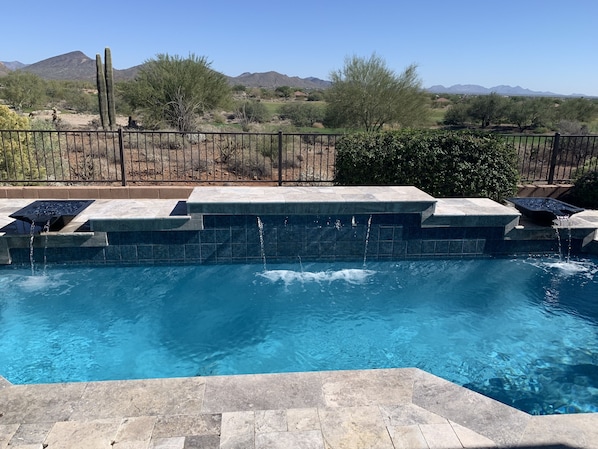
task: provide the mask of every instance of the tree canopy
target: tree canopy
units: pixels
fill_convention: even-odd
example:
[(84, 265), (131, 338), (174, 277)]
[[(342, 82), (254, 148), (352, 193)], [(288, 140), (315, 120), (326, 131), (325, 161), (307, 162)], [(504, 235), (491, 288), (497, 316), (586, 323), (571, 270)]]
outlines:
[(211, 69), (210, 64), (205, 57), (199, 57), (192, 54), (185, 58), (160, 53), (156, 58), (148, 61), (143, 65), (134, 81), (122, 84), (121, 88), (123, 97), (133, 108), (141, 112), (144, 125), (149, 128), (157, 128), (165, 125), (173, 127), (180, 131), (194, 131), (197, 117), (206, 112), (227, 103), (230, 99), (230, 89), (224, 75)]
[(25, 108), (35, 108), (44, 104), (46, 96), (46, 90), (45, 81), (35, 74), (23, 71), (17, 70), (10, 72), (7, 76), (2, 77), (1, 82), (3, 89), (1, 90), (3, 98), (5, 99), (18, 110)]
[(493, 92), (489, 95), (483, 95), (459, 98), (447, 111), (443, 121), (445, 125), (454, 126), (467, 126), (475, 123), (483, 129), (492, 125), (511, 124), (516, 125), (522, 132), (529, 129), (536, 130), (545, 128), (568, 134), (582, 134), (587, 132), (589, 123), (593, 121), (598, 113), (598, 103), (594, 99), (576, 98), (520, 97), (505, 97)]
[(354, 57), (346, 58), (344, 67), (330, 74), (332, 84), (327, 93), (328, 108), (327, 113), (327, 124), (336, 127), (357, 127), (362, 128), (369, 132), (380, 130), (386, 124), (397, 124), (401, 126), (414, 126), (424, 121), (427, 114), (427, 97), (423, 90), (414, 65), (410, 65), (400, 75), (396, 75), (386, 64), (382, 58), (374, 54), (368, 58)]

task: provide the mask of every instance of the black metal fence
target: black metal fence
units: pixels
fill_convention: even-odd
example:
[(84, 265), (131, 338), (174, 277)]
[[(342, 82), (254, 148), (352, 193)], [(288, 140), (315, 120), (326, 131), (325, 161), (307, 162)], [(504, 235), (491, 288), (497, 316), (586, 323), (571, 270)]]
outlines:
[[(332, 183), (334, 179), (336, 142), (342, 136), (337, 134), (271, 133), (191, 133), (127, 130), (114, 131), (0, 131), (0, 183), (64, 185), (81, 184), (189, 184), (266, 183), (282, 185)], [(514, 145), (518, 152), (521, 181), (525, 183), (567, 183), (581, 173), (598, 168), (598, 136), (565, 136), (555, 135), (504, 135), (505, 139)]]
[(503, 135), (507, 141), (513, 144), (517, 151), (521, 182), (533, 184), (555, 184), (569, 183), (587, 171), (598, 170), (598, 135), (561, 135), (557, 133), (552, 135)]

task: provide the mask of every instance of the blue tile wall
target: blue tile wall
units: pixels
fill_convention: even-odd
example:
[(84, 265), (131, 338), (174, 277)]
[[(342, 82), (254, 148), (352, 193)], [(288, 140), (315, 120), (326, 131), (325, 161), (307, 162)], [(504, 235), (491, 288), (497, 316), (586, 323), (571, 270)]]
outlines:
[[(333, 216), (311, 215), (288, 216), (284, 215), (271, 215), (259, 217), (263, 224), (263, 249), (268, 262), (296, 262), (298, 256), (303, 260), (345, 261), (376, 260), (439, 257), (480, 257), (488, 255), (556, 251), (557, 241), (509, 241), (504, 239), (504, 229), (500, 227), (440, 227), (422, 228), (420, 214), (385, 214)], [(197, 231), (174, 230), (137, 232), (128, 231), (107, 232), (108, 246), (99, 248), (34, 248), (34, 262), (119, 264), (188, 263), (258, 263), (262, 261), (262, 247), (257, 217), (253, 215), (216, 215), (204, 217), (204, 229)], [(11, 253), (14, 264), (29, 264), (29, 250), (25, 248), (12, 248)], [(574, 246), (574, 251), (581, 246), (578, 241)]]

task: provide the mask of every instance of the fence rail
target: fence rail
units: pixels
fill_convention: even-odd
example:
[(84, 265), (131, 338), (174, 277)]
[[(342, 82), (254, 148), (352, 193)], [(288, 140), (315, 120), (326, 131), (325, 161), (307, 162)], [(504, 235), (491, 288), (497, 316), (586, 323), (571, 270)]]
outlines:
[[(114, 131), (28, 131), (0, 130), (0, 183), (11, 184), (35, 183), (52, 185), (101, 184), (121, 185), (186, 184), (268, 183), (281, 185), (317, 184), (334, 182), (336, 144), (341, 134), (267, 133), (191, 133), (127, 130)], [(580, 173), (598, 168), (598, 136), (566, 136), (555, 135), (508, 135), (502, 136), (517, 149), (521, 181), (525, 183), (567, 183)]]
[(598, 135), (561, 135), (557, 133), (552, 135), (504, 135), (503, 137), (517, 149), (520, 178), (523, 183), (544, 183), (548, 184), (563, 183), (568, 183), (587, 171), (598, 170)]

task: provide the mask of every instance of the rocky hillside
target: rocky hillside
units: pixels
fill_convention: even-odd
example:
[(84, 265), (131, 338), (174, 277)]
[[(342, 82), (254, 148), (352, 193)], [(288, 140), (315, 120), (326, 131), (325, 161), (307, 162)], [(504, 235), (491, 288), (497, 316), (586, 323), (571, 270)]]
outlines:
[[(5, 67), (0, 62), (0, 75), (5, 74), (16, 68), (33, 73), (45, 79), (58, 80), (79, 80), (95, 82), (96, 76), (95, 58), (91, 58), (79, 51), (75, 51), (46, 59), (29, 65), (13, 62), (11, 67)], [(235, 85), (239, 84), (249, 87), (257, 87), (274, 88), (282, 86), (310, 89), (322, 89), (329, 86), (329, 82), (314, 77), (306, 78), (292, 77), (271, 71), (263, 73), (245, 73), (236, 77), (228, 77), (230, 84)], [(136, 66), (131, 68), (122, 70), (114, 69), (114, 78), (118, 81), (133, 79), (141, 66)]]
[(8, 74), (8, 73), (10, 70), (9, 68), (5, 66), (1, 61), (0, 63), (0, 76)]
[(286, 86), (304, 89), (324, 89), (330, 86), (330, 82), (312, 77), (306, 78), (292, 77), (272, 71), (261, 73), (244, 73), (236, 77), (229, 77), (229, 82), (233, 85), (242, 85), (248, 87), (260, 87), (272, 89), (277, 87)]
[[(20, 69), (37, 75), (44, 79), (57, 80), (77, 80), (95, 82), (96, 78), (96, 68), (95, 59), (92, 59), (80, 51), (72, 52), (46, 59), (33, 64), (27, 65)], [(116, 81), (121, 80), (132, 79), (137, 72), (139, 66), (124, 70), (120, 70), (114, 69), (114, 77)]]

